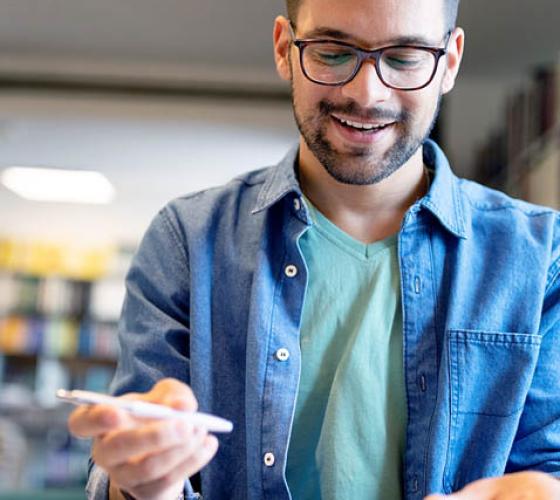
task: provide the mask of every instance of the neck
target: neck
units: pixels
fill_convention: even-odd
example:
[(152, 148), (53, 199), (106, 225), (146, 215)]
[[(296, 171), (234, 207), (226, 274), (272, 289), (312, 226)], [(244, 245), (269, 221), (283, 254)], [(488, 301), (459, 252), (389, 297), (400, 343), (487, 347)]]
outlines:
[(341, 183), (333, 179), (301, 140), (299, 159), (299, 176), (303, 192), (318, 209), (335, 224), (351, 236), (365, 243), (371, 243), (385, 238), (399, 231), (405, 213), (415, 201), (426, 193), (428, 187), (422, 157), (422, 148), (405, 164), (390, 176), (377, 184), (369, 185), (350, 185)]

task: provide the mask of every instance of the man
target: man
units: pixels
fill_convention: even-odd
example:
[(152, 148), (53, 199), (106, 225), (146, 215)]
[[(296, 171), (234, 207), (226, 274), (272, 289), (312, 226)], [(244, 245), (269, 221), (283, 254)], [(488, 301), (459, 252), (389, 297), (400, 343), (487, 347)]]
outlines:
[(277, 17), (274, 28), (275, 59), (279, 74), (292, 84), (294, 113), (301, 133), (299, 146), (276, 167), (246, 174), (225, 186), (178, 199), (159, 212), (145, 236), (127, 278), (128, 292), (121, 324), (122, 352), (113, 388), (115, 393), (189, 410), (199, 408), (233, 420), (235, 431), (218, 439), (181, 422), (139, 421), (120, 411), (101, 406), (76, 410), (69, 422), (74, 435), (94, 438), (90, 497), (149, 499), (197, 498), (194, 488), (210, 499), (349, 499), (441, 498), (469, 499), (560, 498), (560, 399), (560, 374), (557, 369), (560, 268), (558, 213), (530, 205), (453, 176), (441, 150), (427, 138), (442, 95), (452, 90), (463, 52), (464, 34), (455, 24), (457, 0), (296, 0), (288, 2), (289, 19)]

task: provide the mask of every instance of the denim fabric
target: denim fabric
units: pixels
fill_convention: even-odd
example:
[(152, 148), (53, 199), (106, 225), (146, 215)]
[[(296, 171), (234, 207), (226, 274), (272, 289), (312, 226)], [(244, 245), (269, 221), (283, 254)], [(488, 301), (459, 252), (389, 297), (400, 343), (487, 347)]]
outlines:
[[(408, 414), (402, 490), (406, 499), (419, 499), (431, 492), (451, 492), (478, 478), (528, 469), (560, 474), (560, 330), (560, 257), (558, 212), (508, 198), (503, 194), (454, 176), (443, 153), (432, 141), (424, 145), (425, 162), (436, 170), (430, 192), (407, 211), (398, 237), (403, 313), (403, 353)], [(191, 384), (202, 409), (233, 420), (236, 429), (229, 435), (221, 435), (218, 456), (201, 472), (202, 492), (206, 500), (290, 499), (284, 472), (300, 369), (299, 331), (307, 274), (297, 240), (311, 224), (294, 171), (296, 148), (278, 166), (245, 174), (225, 186), (174, 200), (156, 216), (144, 238), (127, 277), (127, 295), (120, 327), (122, 351), (113, 387), (115, 393), (148, 390), (159, 378), (172, 376)], [(89, 485), (91, 498), (105, 498), (102, 476), (96, 468)], [(290, 359), (281, 360), (274, 356), (279, 347), (289, 349)], [(266, 453), (274, 453), (274, 463), (263, 461)]]

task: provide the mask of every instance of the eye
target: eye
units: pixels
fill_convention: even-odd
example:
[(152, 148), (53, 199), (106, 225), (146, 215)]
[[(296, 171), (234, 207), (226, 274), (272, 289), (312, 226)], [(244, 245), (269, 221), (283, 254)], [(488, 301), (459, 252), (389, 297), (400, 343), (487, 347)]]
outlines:
[(331, 45), (320, 45), (310, 48), (310, 55), (315, 63), (317, 63), (329, 66), (335, 66), (344, 65), (355, 61), (355, 54), (347, 48)]
[(337, 53), (321, 52), (317, 54), (320, 59), (327, 64), (333, 64), (333, 65), (346, 63), (352, 58), (352, 54), (348, 53)]
[(394, 69), (399, 69), (410, 70), (423, 67), (429, 60), (430, 55), (426, 51), (410, 48), (412, 49), (403, 49), (386, 51), (383, 55), (383, 62)]

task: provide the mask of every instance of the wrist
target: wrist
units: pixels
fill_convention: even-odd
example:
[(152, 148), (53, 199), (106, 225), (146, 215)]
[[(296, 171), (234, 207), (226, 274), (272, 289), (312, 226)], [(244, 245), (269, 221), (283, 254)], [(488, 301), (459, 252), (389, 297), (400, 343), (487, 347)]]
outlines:
[[(126, 492), (127, 491), (120, 490), (120, 493), (124, 499), (125, 500), (136, 500), (133, 496)], [(180, 493), (174, 500), (185, 500), (184, 493), (182, 490)]]

